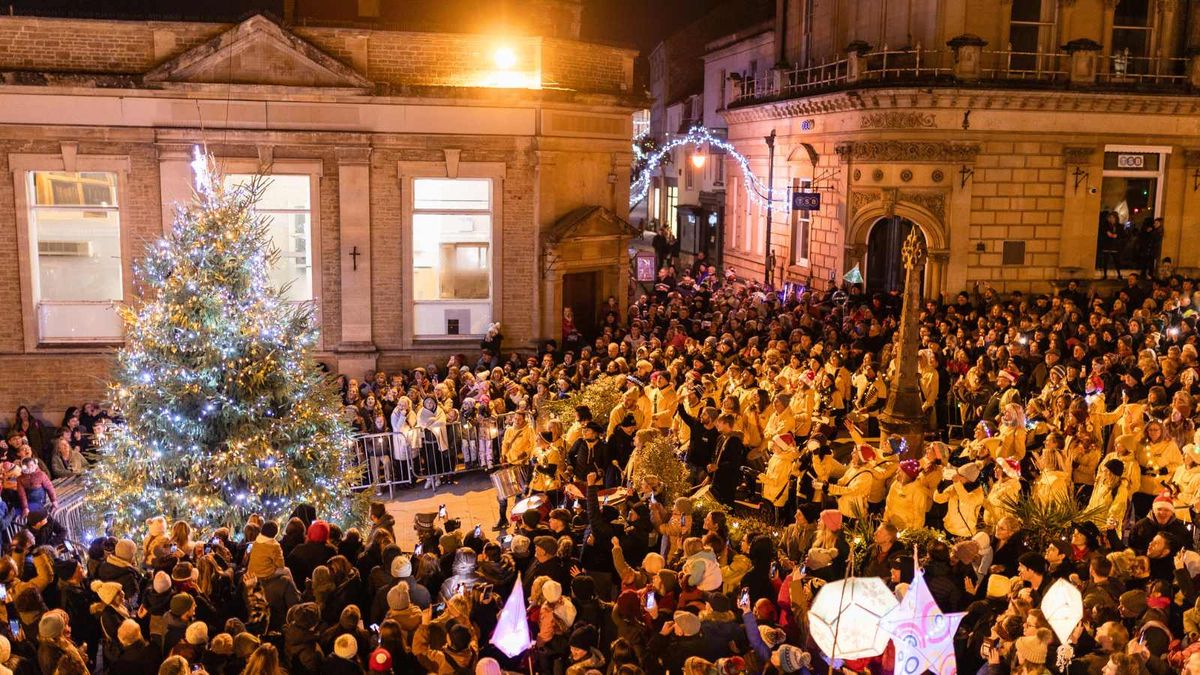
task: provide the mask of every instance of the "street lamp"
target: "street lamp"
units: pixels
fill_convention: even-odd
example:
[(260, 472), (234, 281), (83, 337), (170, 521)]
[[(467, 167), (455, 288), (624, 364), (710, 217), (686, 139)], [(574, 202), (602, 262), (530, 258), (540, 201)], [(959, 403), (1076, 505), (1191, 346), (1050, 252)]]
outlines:
[(697, 169), (702, 169), (704, 166), (706, 161), (706, 157), (702, 152), (697, 152), (691, 155), (691, 162), (693, 166)]
[(517, 57), (515, 52), (511, 47), (503, 46), (496, 49), (493, 55), (493, 60), (497, 68), (504, 70), (510, 69), (516, 65), (517, 61)]
[(774, 268), (771, 252), (772, 219), (773, 203), (773, 179), (776, 132), (773, 128), (771, 132), (764, 140), (768, 148), (768, 171), (766, 217), (766, 236), (764, 261), (765, 265), (764, 281), (768, 286), (772, 285)]

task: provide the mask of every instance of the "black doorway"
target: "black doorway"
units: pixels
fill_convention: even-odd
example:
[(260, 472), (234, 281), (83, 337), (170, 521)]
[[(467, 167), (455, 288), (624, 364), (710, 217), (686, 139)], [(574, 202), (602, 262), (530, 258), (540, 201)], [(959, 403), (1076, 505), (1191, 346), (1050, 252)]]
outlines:
[(563, 275), (563, 288), (562, 295), (563, 307), (570, 307), (573, 311), (576, 329), (588, 340), (594, 339), (595, 335), (598, 308), (597, 297), (599, 290), (600, 280), (598, 272), (593, 272), (568, 273)]
[[(868, 234), (866, 258), (866, 286), (868, 292), (888, 293), (903, 289), (905, 275), (902, 257), (902, 248), (905, 240), (916, 226), (912, 221), (896, 216), (888, 218), (882, 218), (875, 222)], [(915, 228), (923, 243), (924, 237), (919, 228)]]

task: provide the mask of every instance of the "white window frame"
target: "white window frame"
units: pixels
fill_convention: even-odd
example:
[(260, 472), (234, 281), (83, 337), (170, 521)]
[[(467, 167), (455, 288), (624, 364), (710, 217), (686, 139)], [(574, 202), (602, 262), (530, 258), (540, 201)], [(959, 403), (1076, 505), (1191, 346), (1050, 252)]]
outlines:
[[(1157, 171), (1151, 170), (1102, 170), (1102, 177), (1156, 178), (1156, 191), (1154, 203), (1154, 216), (1159, 217), (1163, 216), (1163, 196), (1165, 187), (1166, 166), (1172, 151), (1171, 146), (1106, 145), (1103, 150), (1103, 154), (1112, 153), (1137, 154), (1159, 154), (1159, 165)], [(1101, 161), (1103, 166), (1104, 158), (1102, 154)]]
[(124, 338), (115, 339), (106, 337), (50, 340), (42, 340), (39, 332), (38, 303), (35, 294), (36, 241), (31, 235), (30, 210), (32, 206), (28, 192), (28, 181), (30, 172), (103, 172), (117, 174), (117, 196), (122, 272), (122, 299), (115, 304), (123, 304), (134, 296), (134, 287), (131, 262), (133, 249), (127, 217), (129, 204), (128, 191), (129, 157), (118, 155), (78, 155), (65, 145), (61, 154), (9, 154), (8, 159), (13, 181), (17, 237), (17, 252), (23, 310), (21, 314), (25, 353), (35, 353), (46, 348), (64, 349), (77, 348), (82, 351), (91, 351), (97, 347), (123, 343)]
[[(791, 210), (791, 247), (790, 264), (794, 266), (806, 267), (810, 265), (811, 230), (813, 218), (811, 210)], [(800, 191), (806, 191), (812, 186), (812, 178), (793, 178), (792, 188), (793, 192)], [(799, 255), (800, 251), (799, 243), (803, 244), (803, 256)]]
[[(308, 215), (309, 234), (308, 266), (311, 270), (312, 284), (310, 291), (311, 300), (293, 302), (316, 302), (318, 295), (317, 275), (318, 263), (316, 241), (318, 234), (314, 227), (314, 212), (318, 211), (316, 187), (313, 174), (305, 172), (296, 173), (274, 170), (267, 174), (262, 175), (267, 181), (276, 176), (301, 176), (309, 180), (309, 209), (295, 209), (265, 208), (257, 211), (263, 216), (270, 217), (277, 215), (289, 216), (302, 213)], [(256, 172), (226, 171), (225, 175), (237, 175), (253, 177)], [(288, 257), (297, 257), (292, 251), (280, 250), (279, 254), (281, 258)]]
[[(411, 348), (415, 345), (427, 345), (477, 343), (481, 336), (472, 334), (436, 336), (415, 335), (413, 279), (414, 270), (413, 257), (414, 180), (423, 178), (442, 179), (458, 179), (485, 178), (491, 180), (491, 215), (492, 229), (489, 250), (490, 261), (492, 321), (502, 321), (503, 276), (497, 261), (502, 261), (503, 231), (504, 184), (507, 166), (501, 162), (460, 162), (451, 167), (445, 162), (419, 162), (401, 161), (396, 164), (402, 199), (402, 219), (400, 251), (401, 269), (401, 306), (410, 310), (403, 313), (401, 332), (401, 343), (404, 348)], [(439, 302), (422, 300), (421, 304), (434, 304)]]

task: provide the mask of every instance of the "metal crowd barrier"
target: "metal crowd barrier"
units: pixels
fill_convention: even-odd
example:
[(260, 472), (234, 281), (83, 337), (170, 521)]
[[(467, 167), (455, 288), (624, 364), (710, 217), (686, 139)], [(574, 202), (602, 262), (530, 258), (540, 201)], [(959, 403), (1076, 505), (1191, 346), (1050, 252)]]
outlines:
[(354, 452), (363, 472), (359, 489), (371, 489), (375, 494), (394, 496), (395, 487), (423, 481), (444, 479), (474, 471), (488, 469), (495, 465), (503, 435), (514, 415), (507, 414), (497, 417), (489, 417), (470, 422), (456, 422), (435, 428), (414, 428), (408, 431), (361, 435), (354, 438)]

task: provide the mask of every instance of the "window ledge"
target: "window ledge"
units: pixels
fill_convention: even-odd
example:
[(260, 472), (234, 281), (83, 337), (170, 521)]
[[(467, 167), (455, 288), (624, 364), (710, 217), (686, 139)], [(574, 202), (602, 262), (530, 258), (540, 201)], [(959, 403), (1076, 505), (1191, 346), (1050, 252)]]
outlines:
[(75, 352), (83, 353), (114, 349), (119, 348), (124, 346), (124, 341), (100, 340), (95, 341), (89, 341), (39, 342), (36, 346), (33, 351)]

